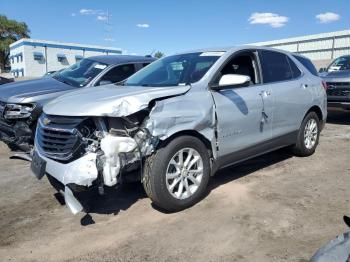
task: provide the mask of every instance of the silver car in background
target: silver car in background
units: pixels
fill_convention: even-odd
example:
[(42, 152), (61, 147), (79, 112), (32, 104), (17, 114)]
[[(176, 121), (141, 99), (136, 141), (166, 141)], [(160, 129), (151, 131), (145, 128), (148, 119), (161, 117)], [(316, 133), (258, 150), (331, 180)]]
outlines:
[(350, 56), (341, 56), (334, 60), (328, 67), (329, 68), (322, 69), (320, 75), (325, 82), (327, 86), (328, 106), (329, 109), (335, 108), (347, 110), (350, 110)]
[(147, 194), (157, 206), (170, 211), (182, 210), (196, 203), (204, 196), (209, 179), (219, 169), (289, 145), (298, 156), (308, 156), (314, 153), (319, 141), (319, 135), (327, 118), (327, 104), (326, 93), (320, 78), (312, 74), (299, 60), (301, 56), (274, 49), (249, 46), (235, 47), (237, 48), (200, 50), (166, 57), (141, 70), (131, 77), (121, 87), (109, 86), (86, 89), (67, 94), (48, 103), (44, 108), (44, 114), (40, 117), (35, 140), (35, 149), (31, 169), (39, 179), (45, 175), (64, 190), (66, 203), (74, 214), (85, 208), (79, 197), (86, 188), (97, 188), (100, 194), (104, 194), (104, 187), (112, 187), (134, 178), (142, 182)]

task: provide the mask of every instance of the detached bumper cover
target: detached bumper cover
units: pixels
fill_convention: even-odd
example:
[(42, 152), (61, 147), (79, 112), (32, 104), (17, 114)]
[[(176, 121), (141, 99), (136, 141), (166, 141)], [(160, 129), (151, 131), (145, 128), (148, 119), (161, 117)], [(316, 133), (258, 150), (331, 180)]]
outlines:
[(73, 214), (77, 214), (83, 210), (83, 206), (80, 201), (76, 197), (72, 189), (71, 190), (71, 185), (76, 185), (89, 187), (96, 180), (98, 176), (98, 172), (96, 166), (96, 153), (91, 153), (87, 154), (80, 158), (74, 161), (67, 164), (60, 163), (56, 161), (50, 159), (41, 154), (38, 150), (36, 152), (42, 159), (46, 161), (46, 173), (56, 179), (60, 183), (64, 186), (64, 196), (66, 204), (70, 209)]
[(64, 185), (73, 184), (90, 187), (92, 184), (92, 182), (96, 180), (98, 176), (98, 172), (96, 166), (96, 153), (89, 153), (78, 159), (67, 164), (58, 162), (53, 160), (46, 157), (38, 151), (36, 150), (37, 154), (46, 161), (46, 172)]

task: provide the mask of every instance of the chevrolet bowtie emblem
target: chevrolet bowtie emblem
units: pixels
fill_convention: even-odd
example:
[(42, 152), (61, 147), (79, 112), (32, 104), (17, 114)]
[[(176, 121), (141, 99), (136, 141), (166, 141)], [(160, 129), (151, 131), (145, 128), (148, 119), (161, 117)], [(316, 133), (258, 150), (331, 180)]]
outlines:
[(51, 120), (47, 118), (44, 118), (43, 121), (43, 123), (45, 126), (50, 124), (51, 122)]

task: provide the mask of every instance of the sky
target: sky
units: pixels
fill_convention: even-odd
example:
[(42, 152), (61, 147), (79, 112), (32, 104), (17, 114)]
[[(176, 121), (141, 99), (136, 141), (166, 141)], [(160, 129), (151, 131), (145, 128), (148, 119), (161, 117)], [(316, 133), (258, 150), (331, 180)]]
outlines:
[(223, 47), (319, 33), (350, 29), (350, 0), (247, 0), (243, 1), (227, 0), (116, 0), (62, 0), (58, 1), (40, 0), (0, 0), (0, 14), (5, 15), (9, 18), (27, 23), (31, 31), (31, 38), (64, 42), (91, 44), (121, 48), (125, 54), (150, 55), (154, 50), (163, 52), (168, 55), (179, 52), (208, 47)]

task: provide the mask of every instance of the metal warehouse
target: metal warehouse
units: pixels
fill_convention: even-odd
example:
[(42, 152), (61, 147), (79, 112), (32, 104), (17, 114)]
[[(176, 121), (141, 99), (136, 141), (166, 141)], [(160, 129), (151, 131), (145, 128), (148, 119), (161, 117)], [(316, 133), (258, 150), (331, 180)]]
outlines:
[(30, 39), (22, 39), (10, 45), (10, 55), (11, 71), (14, 77), (20, 77), (24, 76), (29, 77), (39, 77), (50, 71), (56, 71), (69, 66), (75, 63), (85, 57), (100, 55), (121, 54), (122, 52), (120, 49), (93, 45), (84, 45), (72, 43), (66, 43), (50, 41)]
[(350, 30), (346, 30), (342, 31), (338, 31), (326, 33), (304, 36), (271, 41), (255, 43), (252, 45), (259, 45), (277, 48), (292, 52), (296, 52), (306, 56), (311, 59), (318, 68), (325, 67), (334, 59), (340, 56), (346, 55), (350, 55)]

